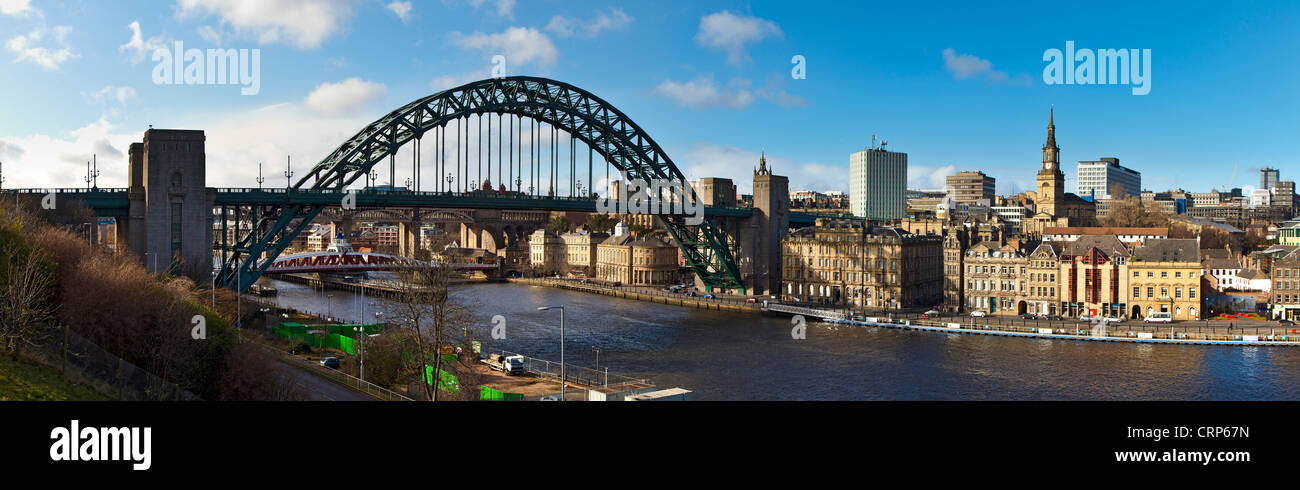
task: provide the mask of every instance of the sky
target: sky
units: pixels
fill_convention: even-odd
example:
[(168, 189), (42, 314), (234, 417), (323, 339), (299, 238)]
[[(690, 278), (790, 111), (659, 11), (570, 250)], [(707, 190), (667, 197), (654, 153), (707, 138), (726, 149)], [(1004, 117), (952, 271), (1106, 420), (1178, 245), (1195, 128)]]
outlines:
[[(209, 186), (255, 187), (259, 161), (269, 185), (282, 183), (287, 154), (300, 174), (370, 122), (415, 99), (492, 75), (494, 55), (504, 56), (506, 75), (534, 75), (567, 82), (601, 96), (643, 127), (689, 177), (730, 177), (747, 193), (761, 152), (777, 174), (790, 176), (792, 190), (847, 191), (849, 155), (869, 145), (874, 134), (909, 156), (908, 188), (942, 189), (944, 175), (979, 169), (996, 178), (999, 195), (1033, 189), (1050, 108), (1055, 110), (1056, 136), (1071, 189), (1076, 161), (1112, 157), (1142, 173), (1144, 189), (1201, 191), (1258, 185), (1258, 168), (1277, 167), (1283, 180), (1293, 180), (1300, 148), (1300, 4), (1293, 2), (1110, 2), (1009, 4), (994, 8), (962, 2), (892, 2), (476, 0), (154, 0), (150, 1), (0, 0), (0, 159), (5, 187), (85, 187), (85, 162), (94, 157), (100, 166), (99, 187), (126, 187), (126, 148), (150, 127), (205, 130)], [(155, 84), (155, 49), (172, 49), (178, 40), (188, 48), (260, 50), (258, 93), (245, 96), (238, 85)], [(1069, 40), (1078, 49), (1150, 49), (1149, 94), (1133, 95), (1132, 85), (1048, 84), (1044, 78), (1049, 49), (1065, 51)]]

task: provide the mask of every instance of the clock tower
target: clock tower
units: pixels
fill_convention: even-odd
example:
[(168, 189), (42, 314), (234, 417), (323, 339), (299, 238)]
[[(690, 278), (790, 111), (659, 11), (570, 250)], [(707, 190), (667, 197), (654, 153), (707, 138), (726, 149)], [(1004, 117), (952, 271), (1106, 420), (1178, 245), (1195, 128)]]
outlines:
[(1043, 157), (1042, 167), (1037, 176), (1037, 189), (1038, 213), (1058, 217), (1058, 207), (1064, 200), (1064, 176), (1059, 167), (1059, 147), (1057, 147), (1055, 139), (1054, 108), (1049, 113), (1049, 122), (1046, 142), (1042, 149)]

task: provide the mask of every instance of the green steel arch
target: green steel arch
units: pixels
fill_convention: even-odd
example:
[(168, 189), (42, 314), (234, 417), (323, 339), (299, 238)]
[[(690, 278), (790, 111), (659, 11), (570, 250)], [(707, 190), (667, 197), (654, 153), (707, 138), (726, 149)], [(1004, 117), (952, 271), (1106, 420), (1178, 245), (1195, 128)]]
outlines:
[[(231, 289), (243, 289), (256, 280), (273, 260), (311, 223), (324, 207), (318, 204), (294, 202), (293, 192), (314, 191), (342, 191), (409, 142), (462, 117), (485, 114), (511, 114), (551, 124), (583, 142), (631, 179), (676, 179), (685, 183), (685, 176), (661, 148), (643, 129), (612, 105), (589, 92), (569, 84), (539, 77), (518, 76), (483, 80), (449, 89), (407, 104), (372, 123), (347, 140), (300, 178), (288, 193), (288, 199), (260, 216), (255, 227), (238, 241), (223, 258), (218, 280)], [(661, 219), (699, 279), (709, 288), (744, 289), (732, 250), (733, 242), (721, 226), (706, 219), (701, 225), (687, 225), (683, 215), (661, 215)], [(266, 261), (246, 260), (265, 255)]]

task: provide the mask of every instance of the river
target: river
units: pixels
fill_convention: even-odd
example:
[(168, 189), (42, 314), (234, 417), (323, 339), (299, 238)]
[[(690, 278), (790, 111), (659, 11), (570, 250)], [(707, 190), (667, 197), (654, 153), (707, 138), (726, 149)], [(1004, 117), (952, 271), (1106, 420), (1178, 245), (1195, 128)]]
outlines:
[[(534, 286), (497, 283), (454, 285), (453, 300), (470, 307), (477, 322), (470, 335), (483, 341), (486, 351), (508, 350), (546, 359), (559, 360), (559, 313), (536, 311), (539, 306), (565, 305), (566, 362), (595, 368), (597, 347), (600, 367), (614, 373), (652, 379), (660, 388), (680, 387), (695, 391), (696, 400), (1292, 400), (1300, 398), (1300, 348), (1147, 344), (1036, 339), (808, 324), (806, 339), (793, 340), (791, 319), (730, 312), (704, 311)], [(305, 285), (272, 280), (280, 306), (333, 315), (347, 321), (360, 321), (363, 307), (357, 294), (331, 290), (332, 298)], [(491, 340), (492, 318), (497, 314), (506, 318), (506, 339)], [(385, 301), (367, 297), (365, 316), (388, 309)]]

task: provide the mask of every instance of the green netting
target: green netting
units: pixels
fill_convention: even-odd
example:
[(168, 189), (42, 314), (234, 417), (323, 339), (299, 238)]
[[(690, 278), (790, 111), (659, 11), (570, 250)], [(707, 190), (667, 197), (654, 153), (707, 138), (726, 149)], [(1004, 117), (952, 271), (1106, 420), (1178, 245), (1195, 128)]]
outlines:
[(485, 385), (480, 387), (480, 396), (479, 400), (484, 401), (520, 401), (524, 400), (524, 395), (517, 393), (505, 393)]
[[(459, 392), (460, 384), (457, 378), (453, 375), (441, 369), (439, 370), (439, 378), (438, 389), (454, 393)], [(424, 377), (425, 384), (432, 384), (433, 373), (434, 369), (433, 366), (426, 365), (426, 371)]]

